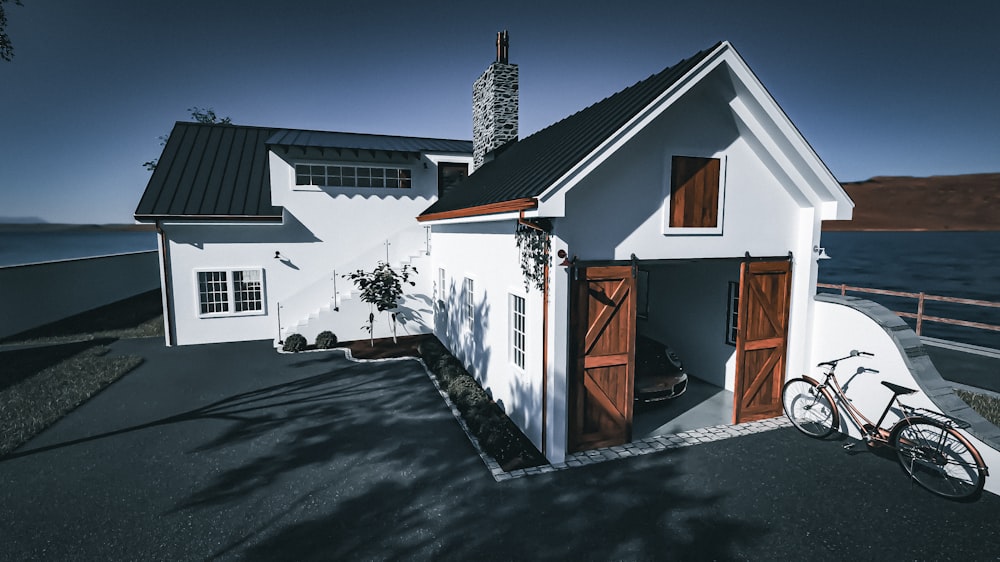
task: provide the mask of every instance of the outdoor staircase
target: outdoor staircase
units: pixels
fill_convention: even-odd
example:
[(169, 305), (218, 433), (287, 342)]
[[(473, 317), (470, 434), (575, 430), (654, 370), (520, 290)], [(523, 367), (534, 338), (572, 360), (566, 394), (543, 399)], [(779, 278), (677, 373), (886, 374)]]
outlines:
[[(300, 333), (311, 344), (320, 332), (328, 330), (334, 333), (340, 342), (370, 338), (365, 328), (370, 310), (369, 304), (361, 300), (359, 291), (352, 281), (343, 276), (359, 269), (370, 271), (381, 261), (387, 261), (397, 272), (405, 265), (417, 268), (418, 274), (410, 278), (417, 286), (406, 285), (398, 312), (402, 324), (397, 324), (397, 334), (425, 333), (431, 330), (432, 316), (427, 297), (432, 283), (429, 250), (424, 229), (418, 226), (402, 230), (374, 244), (354, 257), (338, 264), (305, 288), (278, 303), (278, 311), (280, 315), (278, 336), (274, 340), (275, 347), (280, 348), (288, 334)], [(376, 317), (374, 338), (391, 337), (392, 329), (387, 314), (375, 311)]]

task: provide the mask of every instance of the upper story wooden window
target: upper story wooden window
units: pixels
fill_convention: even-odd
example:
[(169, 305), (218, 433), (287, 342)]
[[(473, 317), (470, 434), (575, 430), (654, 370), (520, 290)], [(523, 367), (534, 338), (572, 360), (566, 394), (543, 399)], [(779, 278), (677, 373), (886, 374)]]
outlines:
[(468, 177), (468, 165), (464, 163), (456, 163), (442, 162), (438, 164), (438, 196), (441, 197), (452, 187)]
[(670, 204), (668, 225), (672, 228), (719, 228), (720, 182), (720, 159), (682, 156), (673, 156), (672, 161)]

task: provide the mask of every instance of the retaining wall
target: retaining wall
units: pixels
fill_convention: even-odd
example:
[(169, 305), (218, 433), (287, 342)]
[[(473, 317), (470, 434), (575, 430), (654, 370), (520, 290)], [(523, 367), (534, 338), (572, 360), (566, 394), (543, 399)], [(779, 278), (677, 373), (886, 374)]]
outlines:
[(88, 258), (55, 261), (26, 265), (0, 267), (0, 338), (8, 336), (158, 288), (160, 284), (159, 264), (156, 250)]

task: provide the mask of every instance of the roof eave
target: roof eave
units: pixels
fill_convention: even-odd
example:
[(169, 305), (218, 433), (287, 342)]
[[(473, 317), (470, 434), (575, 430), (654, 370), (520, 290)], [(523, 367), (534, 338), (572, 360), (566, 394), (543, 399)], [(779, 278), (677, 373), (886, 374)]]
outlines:
[(212, 222), (240, 222), (263, 223), (280, 223), (284, 220), (281, 214), (277, 215), (178, 215), (156, 214), (135, 214), (134, 219), (139, 222), (149, 222), (174, 221), (195, 223)]
[(433, 213), (422, 214), (417, 217), (418, 222), (444, 221), (444, 220), (485, 216), (497, 214), (532, 210), (538, 207), (538, 198), (520, 198), (506, 201)]

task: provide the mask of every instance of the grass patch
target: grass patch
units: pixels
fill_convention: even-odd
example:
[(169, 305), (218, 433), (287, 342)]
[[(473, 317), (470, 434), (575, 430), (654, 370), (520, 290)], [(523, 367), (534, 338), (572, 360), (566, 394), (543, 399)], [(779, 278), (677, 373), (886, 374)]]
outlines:
[(0, 427), (0, 457), (10, 453), (56, 421), (141, 363), (143, 358), (135, 356), (112, 356), (108, 346), (118, 339), (164, 335), (158, 289), (6, 338), (0, 343), (26, 346), (0, 350)]
[(975, 393), (960, 389), (955, 389), (956, 394), (974, 410), (991, 423), (996, 426), (1000, 426), (1000, 399), (991, 395), (981, 394)]

